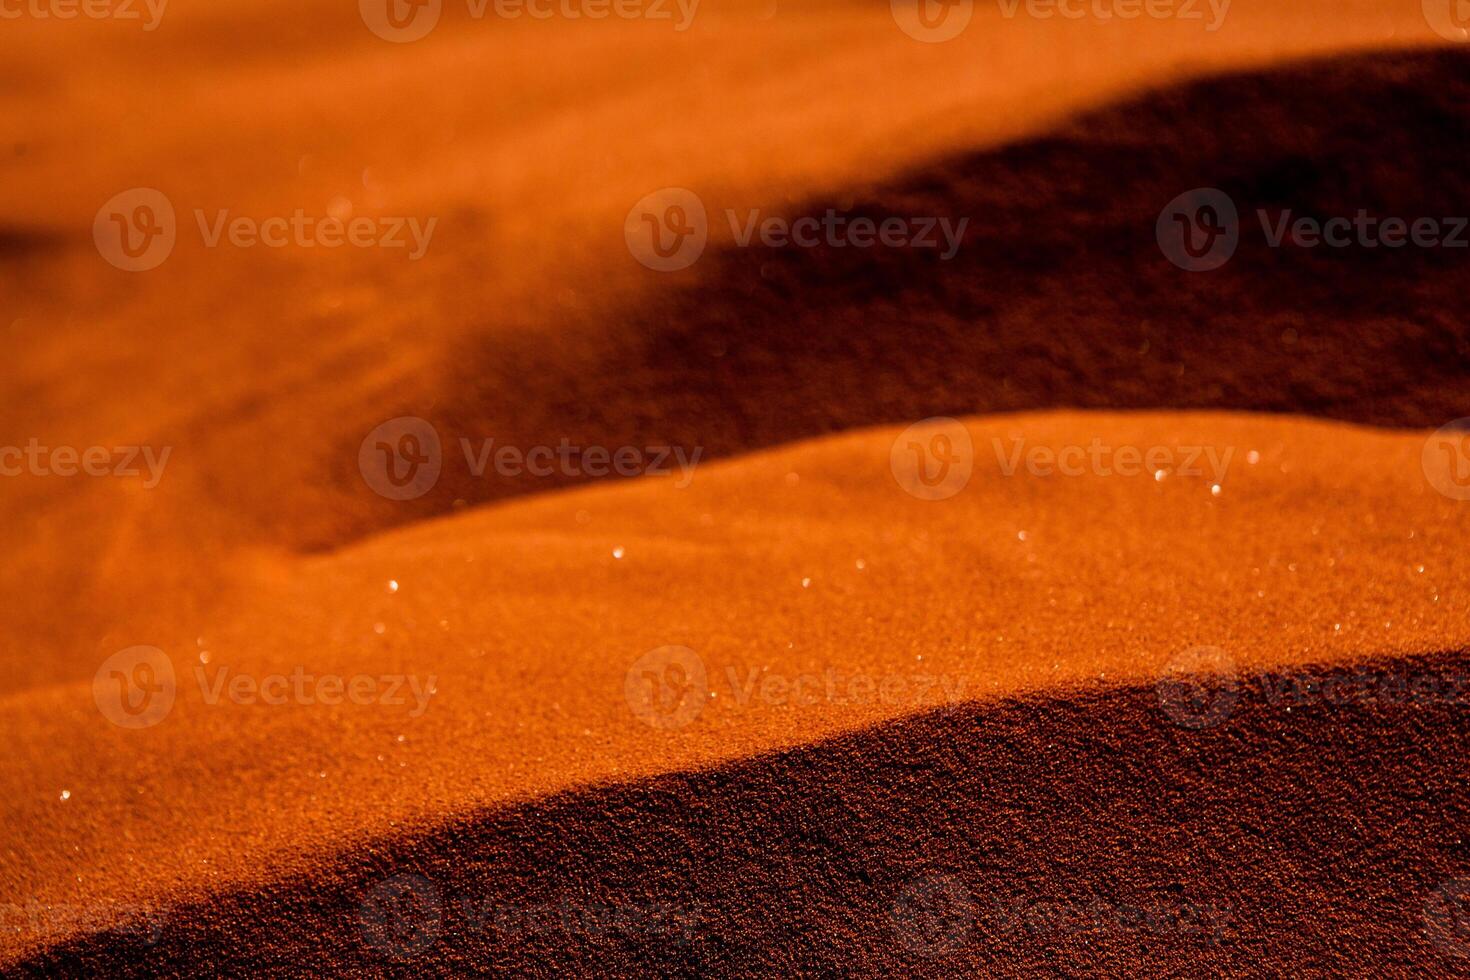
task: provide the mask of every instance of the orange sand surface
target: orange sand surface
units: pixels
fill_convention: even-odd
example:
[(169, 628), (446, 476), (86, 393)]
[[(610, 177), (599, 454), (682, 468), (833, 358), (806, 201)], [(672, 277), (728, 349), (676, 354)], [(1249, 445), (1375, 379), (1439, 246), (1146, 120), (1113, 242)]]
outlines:
[[(892, 722), (916, 733), (934, 710), (1042, 703), (1070, 710), (1200, 665), (1190, 651), (1219, 648), (1210, 670), (1254, 671), (1462, 652), (1470, 642), (1466, 505), (1432, 489), (1421, 464), (1426, 435), (1467, 392), (1462, 259), (1435, 255), (1305, 258), (1245, 248), (1229, 271), (1197, 278), (1164, 264), (1151, 239), (1154, 216), (1172, 194), (1208, 182), (1329, 212), (1365, 201), (1409, 215), (1462, 206), (1466, 59), (1429, 28), (1418, 0), (1236, 0), (1218, 32), (1180, 21), (1011, 20), (986, 3), (959, 39), (922, 45), (897, 30), (888, 3), (709, 0), (686, 33), (657, 22), (474, 21), (454, 2), (425, 41), (389, 45), (366, 30), (354, 3), (173, 3), (156, 32), (86, 21), (0, 21), (0, 323), (13, 355), (0, 364), (0, 445), (168, 446), (173, 454), (160, 484), (33, 475), (0, 478), (7, 630), (0, 631), (0, 730), (13, 750), (0, 766), (0, 874), (15, 902), (55, 913), (4, 917), (0, 970), (99, 932), (98, 910), (200, 913), (214, 898), (317, 879), (334, 862), (393, 853), (445, 827), (589, 788), (602, 803), (643, 778), (714, 772), (838, 737), (860, 763)], [(973, 214), (971, 250), (937, 271), (926, 257), (741, 252), (713, 219), (708, 259), (668, 277), (632, 262), (622, 227), (635, 201), (667, 186), (694, 187), (711, 204), (787, 214), (826, 206)], [(435, 217), (434, 243), (419, 262), (386, 250), (206, 249), (191, 211)], [(469, 480), (459, 438), (520, 444), (669, 445), (707, 450), (690, 480)], [(375, 425), (408, 414), (433, 421), (457, 470), (423, 501), (391, 503), (365, 486), (356, 453)], [(134, 275), (101, 261), (90, 228), (104, 200), (139, 185), (164, 191), (180, 213), (179, 245), (160, 268)], [(106, 658), (141, 645), (159, 649), (176, 676), (172, 711), (148, 728), (108, 720)], [(911, 422), (964, 415), (968, 481), (948, 500), (924, 500), (902, 473)], [(1133, 474), (1006, 472), (1018, 439), (1027, 448), (1158, 447), (1168, 463)], [(1460, 731), (1403, 727), (1378, 740), (1328, 731), (1326, 744), (1446, 746), (1425, 797), (1455, 797)], [(395, 703), (327, 704), (319, 694), (262, 704), (260, 683), (298, 676), (357, 678)], [(1259, 728), (1223, 729), (1249, 787)], [(639, 700), (650, 681), (682, 686), (675, 706)], [(1132, 728), (1099, 707), (1108, 738), (1127, 744)]]
[[(1414, 4), (1235, 2), (1219, 31), (1169, 19), (1097, 23), (1005, 17), (981, 4), (972, 27), (949, 44), (918, 44), (898, 30), (886, 5), (796, 4), (767, 20), (768, 5), (715, 4), (683, 34), (657, 22), (446, 21), (422, 43), (394, 46), (370, 35), (351, 4), (177, 7), (142, 41), (106, 22), (7, 21), (0, 112), (18, 136), (0, 157), (0, 206), (10, 276), (0, 283), (8, 339), (27, 355), (0, 364), (0, 416), (9, 431), (49, 444), (175, 444), (169, 480), (149, 495), (92, 481), (10, 480), (0, 491), (5, 524), (27, 528), (27, 542), (10, 554), (0, 586), (43, 596), (22, 605), (0, 651), (26, 686), (88, 674), (99, 653), (175, 621), (167, 606), (194, 613), (260, 554), (333, 546), (412, 513), (366, 496), (350, 465), (357, 441), (384, 417), (442, 411), (503, 433), (522, 414), (540, 421), (528, 438), (556, 440), (590, 408), (557, 405), (554, 388), (517, 407), (515, 390), (558, 369), (600, 378), (592, 353), (644, 299), (684, 285), (631, 264), (620, 230), (630, 204), (660, 185), (696, 186), (711, 203), (776, 210), (907, 169), (934, 156), (1047, 129), (1067, 112), (1221, 68), (1266, 65), (1309, 54), (1442, 43)], [(386, 250), (205, 249), (189, 211), (320, 215), (345, 202), (356, 214), (439, 217), (434, 245), (418, 263)], [(184, 230), (169, 261), (143, 276), (99, 264), (88, 229), (105, 199), (132, 186), (157, 187), (174, 201)], [(713, 409), (658, 426), (658, 442), (679, 426), (703, 436), (726, 421)], [(623, 414), (626, 374), (574, 394), (580, 402), (604, 396)], [(474, 418), (478, 399), (508, 392), (510, 411)]]
[[(896, 430), (853, 433), (708, 467), (684, 491), (661, 479), (554, 494), (385, 534), (333, 554), (270, 570), (208, 615), (173, 634), (140, 638), (165, 649), (180, 677), (172, 715), (146, 731), (120, 730), (98, 714), (87, 683), (63, 683), (3, 703), (4, 729), (28, 734), (1, 787), (8, 825), (27, 828), (5, 854), (5, 877), (26, 893), (65, 907), (112, 901), (145, 908), (305, 869), (356, 842), (557, 790), (716, 763), (931, 709), (958, 701), (1131, 683), (1159, 676), (1173, 658), (1198, 644), (1226, 648), (1239, 670), (1451, 649), (1470, 641), (1470, 621), (1456, 596), (1466, 576), (1465, 514), (1423, 482), (1420, 437), (1315, 422), (1212, 415), (1056, 414), (966, 420), (976, 447), (970, 483), (948, 501), (919, 501), (901, 488), (888, 467)], [(194, 670), (289, 674), (298, 664), (313, 675), (406, 672), (435, 682), (427, 710), (401, 706), (206, 704)], [(1169, 447), (1211, 448), (1229, 464), (1216, 496), (1209, 476), (1003, 476), (993, 440), (1011, 452), (1018, 437), (1028, 446)], [(625, 675), (642, 654), (669, 645), (687, 646), (703, 658), (713, 696), (689, 725), (663, 730), (640, 721), (625, 696)], [(842, 676), (896, 677), (893, 698), (847, 705), (806, 687), (811, 705), (759, 689), (742, 704), (736, 693), (753, 676), (824, 676), (829, 667)], [(12, 956), (53, 936), (11, 936)]]

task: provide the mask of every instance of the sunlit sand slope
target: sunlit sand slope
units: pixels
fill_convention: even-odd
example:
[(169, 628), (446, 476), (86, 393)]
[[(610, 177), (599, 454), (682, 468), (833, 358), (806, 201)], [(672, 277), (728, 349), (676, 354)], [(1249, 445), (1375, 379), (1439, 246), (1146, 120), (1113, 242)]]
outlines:
[[(1464, 506), (1430, 484), (1446, 485), (1423, 436), (1301, 420), (1225, 415), (1068, 413), (969, 419), (940, 430), (865, 430), (699, 468), (683, 490), (672, 476), (545, 495), (379, 536), (345, 551), (259, 572), (255, 585), (178, 631), (130, 638), (159, 648), (176, 678), (169, 712), (147, 727), (126, 728), (156, 702), (111, 677), (20, 693), (0, 705), (0, 722), (22, 748), (0, 778), (0, 810), (12, 828), (2, 871), (18, 892), (57, 907), (165, 907), (218, 890), (252, 889), (381, 840), (556, 792), (717, 765), (957, 704), (1141, 684), (1199, 669), (1245, 677), (1262, 668), (1461, 649), (1470, 638), (1461, 589), (1467, 579)], [(7, 940), (12, 956), (67, 937), (77, 923), (44, 916)], [(285, 687), (296, 674), (368, 678), (354, 698), (309, 681), (301, 694)], [(123, 670), (123, 679), (158, 691), (167, 668), (155, 658), (149, 676)]]

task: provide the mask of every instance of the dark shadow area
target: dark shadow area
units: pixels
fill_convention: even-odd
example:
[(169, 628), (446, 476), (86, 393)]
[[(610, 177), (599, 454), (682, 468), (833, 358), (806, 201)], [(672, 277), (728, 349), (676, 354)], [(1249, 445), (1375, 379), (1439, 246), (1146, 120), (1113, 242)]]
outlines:
[(364, 845), (311, 878), (175, 910), (150, 930), (88, 936), (21, 964), (21, 975), (510, 975), (561, 976), (1353, 975), (1367, 955), (1379, 975), (1457, 975), (1470, 966), (1470, 879), (1470, 847), (1463, 834), (1470, 818), (1470, 655), (1459, 652), (1340, 668), (1241, 677), (1233, 689), (1212, 684), (1104, 689), (936, 713), (711, 770), (586, 789), (456, 822), (423, 836)]

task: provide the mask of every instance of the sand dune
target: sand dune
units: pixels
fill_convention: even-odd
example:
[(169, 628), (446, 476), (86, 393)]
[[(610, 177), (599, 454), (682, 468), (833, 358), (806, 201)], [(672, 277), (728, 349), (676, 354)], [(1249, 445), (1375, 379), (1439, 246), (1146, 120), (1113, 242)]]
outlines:
[[(1322, 971), (1417, 975), (1463, 964), (1465, 712), (1465, 503), (1432, 486), (1426, 431), (1462, 414), (1470, 391), (1462, 251), (1268, 248), (1254, 211), (1448, 217), (1465, 211), (1467, 64), (1412, 3), (1237, 0), (1218, 31), (1164, 18), (1110, 23), (1008, 16), (990, 4), (950, 43), (916, 43), (883, 3), (711, 0), (687, 32), (657, 22), (475, 19), (453, 2), (424, 41), (393, 45), (373, 36), (353, 3), (175, 3), (158, 28), (25, 17), (0, 24), (0, 111), (15, 135), (0, 147), (0, 321), (18, 354), (0, 363), (0, 446), (101, 447), (142, 467), (132, 478), (0, 478), (0, 518), (7, 530), (0, 728), (15, 750), (1, 769), (1, 972), (38, 975), (514, 973), (725, 974)], [(210, 247), (197, 215), (281, 216), (296, 211), (436, 222), (421, 261), (387, 249)], [(969, 219), (957, 250), (741, 247), (726, 214)], [(1183, 190), (1218, 186), (1241, 210), (1241, 245), (1225, 268), (1197, 274), (1172, 266), (1154, 237), (1160, 209)], [(110, 266), (90, 231), (104, 201), (132, 187), (156, 188), (178, 213), (178, 242), (161, 266), (138, 274)], [(710, 218), (705, 254), (679, 273), (646, 269), (623, 234), (631, 206), (658, 187), (693, 188)], [(487, 438), (504, 447), (677, 448), (688, 466), (665, 477), (471, 472)], [(421, 417), (443, 445), (436, 485), (399, 501), (365, 466), (395, 416)]]
[[(998, 976), (1231, 973), (1353, 974), (1369, 961), (1384, 975), (1420, 975), (1426, 963), (1452, 964), (1465, 944), (1452, 915), (1441, 918), (1437, 889), (1461, 869), (1468, 663), (1461, 655), (1375, 663), (1345, 677), (1393, 686), (1411, 677), (1457, 678), (1454, 699), (1334, 701), (1246, 681), (1227, 724), (1193, 732), (1170, 722), (1153, 687), (1116, 689), (1063, 699), (1035, 698), (933, 714), (730, 766), (554, 796), (365, 849), (277, 887), (228, 895), (55, 948), (27, 966), (123, 976), (207, 970), (223, 958), (249, 972), (288, 973), (305, 961), (335, 973), (656, 975), (889, 974), (941, 977), (976, 971)], [(1293, 675), (1321, 684), (1331, 670)]]
[[(974, 447), (968, 484), (946, 501), (919, 500), (891, 451), (902, 430), (858, 432), (708, 467), (686, 490), (652, 479), (544, 496), (395, 532), (299, 566), (211, 613), (208, 635), (175, 634), (157, 639), (177, 678), (171, 713), (141, 730), (113, 725), (83, 683), (32, 692), (2, 705), (6, 730), (30, 732), (34, 750), (3, 775), (4, 815), (28, 832), (7, 858), (6, 879), (50, 905), (164, 910), (219, 890), (258, 889), (347, 855), (385, 854), (404, 836), (553, 793), (717, 765), (924, 713), (950, 703), (985, 712), (1004, 699), (1153, 683), (1193, 647), (1220, 647), (1237, 673), (1462, 649), (1470, 630), (1453, 588), (1465, 575), (1458, 503), (1430, 489), (1421, 470), (1422, 438), (1317, 422), (1238, 416), (1053, 414), (967, 421)], [(298, 666), (314, 676), (404, 676), (435, 693), (424, 702), (380, 703), (380, 686), (362, 704), (264, 703), (259, 693), (219, 694), (234, 677), (290, 676)], [(1125, 446), (1170, 460), (1164, 472), (1038, 474), (1033, 451), (1096, 441), (1119, 463)], [(670, 663), (694, 684), (692, 662), (656, 652), (672, 646), (693, 650), (711, 694), (648, 715), (627, 687), (648, 673), (670, 686)], [(47, 918), (11, 939), (12, 956), (67, 937), (70, 920)], [(826, 694), (829, 668), (846, 687), (859, 675), (890, 694)], [(786, 694), (766, 696), (768, 675), (784, 681)], [(1267, 746), (1241, 746), (1241, 765)]]
[[(14, 367), (12, 425), (51, 444), (140, 443), (176, 447), (168, 481), (144, 495), (111, 483), (10, 480), (1, 504), (41, 542), (14, 555), (8, 581), (52, 598), (21, 612), (16, 635), (0, 641), (25, 683), (49, 683), (56, 661), (78, 678), (108, 652), (178, 621), (155, 600), (162, 594), (195, 616), (219, 596), (250, 587), (254, 569), (467, 505), (555, 488), (586, 476), (472, 474), (462, 445), (677, 446), (708, 459), (859, 425), (914, 421), (932, 415), (1055, 407), (1198, 407), (1314, 413), (1376, 424), (1436, 426), (1458, 415), (1467, 373), (1458, 251), (1269, 249), (1253, 217), (1231, 265), (1205, 276), (1170, 266), (1152, 237), (1157, 211), (1184, 188), (1218, 184), (1251, 211), (1446, 215), (1463, 199), (1465, 60), (1458, 52), (1369, 56), (1195, 83), (1082, 117), (1039, 139), (965, 155), (932, 157), (896, 177), (846, 185), (791, 205), (756, 187), (704, 190), (718, 237), (726, 206), (794, 217), (836, 206), (866, 215), (970, 216), (963, 247), (946, 263), (933, 250), (743, 249), (719, 240), (688, 274), (661, 276), (633, 263), (620, 239), (616, 259), (567, 260), (552, 281), (568, 283), (555, 302), (477, 295), (474, 279), (404, 263), (367, 274), (391, 299), (360, 283), (357, 259), (330, 255), (310, 274), (301, 254), (177, 257), (140, 281), (108, 336), (78, 359), (70, 350), (88, 327), (74, 315), (67, 332), (36, 338), (29, 369)], [(358, 446), (377, 424), (400, 414), (429, 418), (443, 439), (447, 464), (437, 487), (417, 501), (386, 501), (367, 488), (358, 469)], [(462, 264), (467, 238), (491, 226), (444, 221), (448, 262)], [(223, 317), (232, 326), (178, 346), (179, 324)], [(220, 299), (259, 291), (255, 280), (279, 283), (252, 307)], [(99, 555), (84, 567), (56, 564), (56, 549)], [(29, 656), (36, 634), (55, 637), (46, 661)], [(289, 357), (270, 323), (296, 323)], [(214, 290), (197, 304), (186, 296), (200, 272)], [(46, 280), (68, 260), (21, 266)], [(1388, 147), (1400, 165), (1375, 166)], [(317, 311), (301, 324), (302, 296)]]

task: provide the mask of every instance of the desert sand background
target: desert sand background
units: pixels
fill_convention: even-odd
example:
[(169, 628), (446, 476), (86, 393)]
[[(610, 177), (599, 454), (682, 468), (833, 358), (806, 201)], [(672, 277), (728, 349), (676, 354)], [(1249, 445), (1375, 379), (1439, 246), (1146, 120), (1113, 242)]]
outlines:
[[(1145, 754), (1132, 777), (1190, 748), (1266, 787), (1317, 780), (1320, 839), (1361, 861), (1284, 870), (1246, 861), (1304, 831), (1262, 816), (1256, 837), (1221, 823), (1263, 802), (1217, 776), (1165, 782), (1211, 818), (1173, 830), (1169, 845), (1216, 857), (1196, 877), (1234, 901), (1233, 945), (1108, 953), (1162, 970), (1290, 954), (1288, 931), (1321, 968), (1346, 964), (1330, 936), (1367, 929), (1385, 974), (1444, 954), (1402, 910), (1464, 871), (1464, 712), (1394, 719), (1344, 739), (1337, 717), (1292, 725), (1243, 710), (1233, 736), (1141, 720), (1155, 681), (1182, 649), (1221, 646), (1242, 676), (1309, 665), (1455, 664), (1466, 642), (1464, 503), (1434, 492), (1419, 463), (1427, 432), (1466, 412), (1464, 259), (1447, 254), (1288, 254), (1249, 245), (1220, 273), (1193, 276), (1167, 264), (1152, 237), (1159, 208), (1191, 186), (1224, 186), (1244, 202), (1412, 215), (1464, 213), (1469, 75), (1463, 51), (1431, 30), (1419, 3), (1235, 3), (1217, 32), (1193, 22), (1008, 19), (986, 3), (954, 41), (925, 45), (899, 31), (887, 4), (706, 2), (684, 33), (664, 22), (471, 19), (452, 2), (429, 37), (404, 45), (374, 37), (352, 4), (174, 3), (154, 31), (112, 21), (5, 21), (0, 107), (13, 138), (0, 148), (0, 318), (15, 353), (0, 369), (0, 444), (171, 446), (162, 482), (29, 476), (0, 479), (8, 551), (0, 726), (17, 750), (0, 771), (11, 900), (53, 910), (7, 921), (3, 962), (28, 968), (197, 969), (225, 950), (270, 971), (381, 972), (358, 909), (380, 879), (409, 871), (520, 903), (640, 882), (639, 854), (664, 870), (638, 886), (731, 904), (692, 946), (437, 944), (424, 970), (637, 968), (759, 971), (918, 964), (889, 921), (904, 882), (944, 867), (983, 892), (957, 856), (963, 827), (998, 819), (974, 801), (966, 754), (1013, 741), (1014, 807), (1060, 819), (1092, 805), (1040, 750), (1049, 724), (1073, 733), (1079, 774), (1103, 737)], [(967, 246), (943, 266), (918, 253), (737, 249), (714, 216), (706, 255), (688, 271), (661, 275), (632, 260), (622, 230), (634, 202), (668, 185), (695, 189), (710, 210), (972, 215)], [(653, 728), (629, 708), (624, 677), (640, 655), (674, 645), (695, 651), (710, 674), (926, 673), (952, 680), (957, 701), (767, 707), (718, 695), (685, 727)], [(456, 439), (702, 448), (694, 481), (473, 478), (449, 462)], [(193, 208), (258, 216), (327, 213), (438, 219), (428, 251), (204, 248)], [(1213, 448), (1235, 452), (1226, 479), (1002, 476), (992, 440)], [(299, 665), (317, 674), (407, 674), (434, 685), (430, 707), (204, 704), (193, 672), (288, 673)], [(418, 501), (385, 501), (358, 472), (358, 445), (380, 422), (406, 414), (430, 420), (446, 441), (446, 475)], [(139, 185), (160, 189), (180, 213), (178, 245), (158, 269), (128, 274), (98, 255), (91, 223), (109, 197)], [(145, 731), (113, 726), (93, 702), (93, 677), (107, 656), (143, 644), (165, 650), (181, 676), (173, 713)], [(937, 504), (906, 494), (889, 462), (899, 432), (937, 415), (963, 417), (978, 449), (965, 491)], [(956, 747), (904, 801), (938, 814), (929, 840), (879, 793), (894, 745), (928, 759), (935, 737)], [(1005, 880), (1104, 882), (1109, 848), (1080, 832), (1067, 862), (1018, 854)], [(788, 793), (821, 800), (835, 779), (872, 841), (833, 841)], [(794, 877), (716, 860), (745, 813)], [(166, 922), (163, 940), (140, 949), (67, 909), (113, 909)], [(1118, 838), (1163, 819), (1158, 784), (1122, 777)], [(1031, 936), (963, 954), (997, 972), (1043, 968)], [(709, 826), (677, 823), (724, 773), (755, 774), (740, 801), (714, 795)], [(557, 859), (508, 871), (558, 833), (579, 843)], [(648, 779), (675, 779), (667, 810), (638, 796)], [(680, 878), (675, 854), (703, 849), (710, 866)], [(1133, 882), (1140, 895), (1164, 886), (1163, 857)], [(454, 876), (479, 864), (502, 869), (494, 884)], [(1302, 903), (1290, 917), (1269, 906), (1273, 887)], [(913, 846), (896, 856), (877, 841), (903, 832)], [(790, 940), (802, 924), (843, 941)]]

